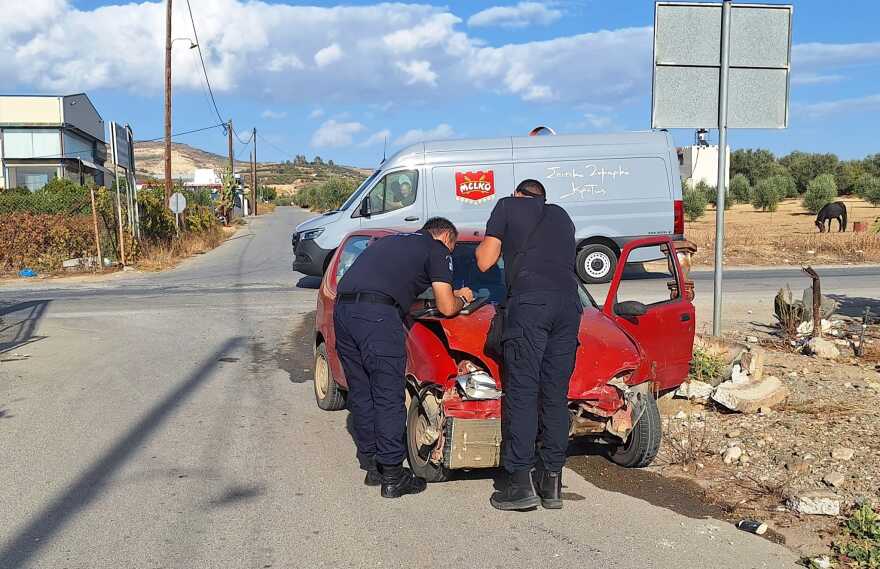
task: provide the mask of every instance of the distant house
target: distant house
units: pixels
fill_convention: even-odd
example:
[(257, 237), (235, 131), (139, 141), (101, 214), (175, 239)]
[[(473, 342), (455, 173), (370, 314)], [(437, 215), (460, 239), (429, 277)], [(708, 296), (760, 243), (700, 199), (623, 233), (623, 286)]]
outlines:
[[(718, 165), (719, 149), (718, 145), (699, 144), (690, 146), (677, 148), (681, 179), (692, 188), (701, 181), (715, 188), (718, 182)], [(730, 147), (727, 147), (727, 161), (728, 169), (725, 180), (729, 183)]]
[(104, 121), (85, 93), (64, 96), (39, 96), (0, 95), (0, 188), (6, 189), (20, 187), (35, 191), (41, 188), (53, 178), (67, 178), (80, 183), (93, 182), (102, 186), (105, 173), (109, 173), (104, 167), (107, 156)]
[(184, 182), (184, 187), (195, 190), (202, 189), (207, 189), (213, 191), (219, 190), (222, 186), (222, 180), (215, 170), (210, 168), (206, 169), (195, 169), (193, 175), (192, 181)]

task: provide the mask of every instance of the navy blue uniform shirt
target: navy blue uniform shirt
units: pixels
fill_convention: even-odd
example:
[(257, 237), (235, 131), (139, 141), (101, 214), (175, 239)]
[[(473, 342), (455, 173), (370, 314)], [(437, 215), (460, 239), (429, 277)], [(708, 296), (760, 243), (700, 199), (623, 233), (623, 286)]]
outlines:
[[(537, 198), (524, 198), (506, 197), (499, 200), (492, 212), (486, 227), (486, 235), (501, 240), (506, 279), (511, 295), (536, 290), (551, 290), (577, 294), (575, 267), (576, 250), (574, 225), (567, 212), (557, 205), (545, 205), (544, 200)], [(519, 274), (515, 281), (515, 290), (510, 290), (514, 260), (518, 252), (525, 248), (526, 252), (519, 259)], [(537, 224), (543, 207), (547, 208), (543, 220), (529, 245), (525, 241)]]
[(379, 239), (369, 245), (357, 258), (343, 276), (338, 285), (338, 293), (375, 292), (392, 297), (403, 310), (408, 310), (417, 296), (430, 287), (432, 282), (443, 282), (451, 285), (453, 281), (453, 268), (451, 255), (447, 247), (427, 233), (416, 232), (390, 235)]

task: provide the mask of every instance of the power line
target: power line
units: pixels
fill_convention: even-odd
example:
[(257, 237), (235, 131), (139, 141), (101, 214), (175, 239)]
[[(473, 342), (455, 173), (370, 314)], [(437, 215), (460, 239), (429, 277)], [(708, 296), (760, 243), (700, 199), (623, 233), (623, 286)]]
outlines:
[(269, 140), (267, 140), (265, 136), (258, 135), (258, 138), (263, 142), (267, 144), (280, 153), (288, 159), (295, 156), (297, 155), (287, 151), (281, 148)]
[[(191, 134), (208, 130), (221, 127), (225, 128), (227, 124), (223, 123), (217, 124), (192, 130), (175, 133), (172, 134), (172, 137), (176, 137)], [(154, 142), (164, 140), (164, 136), (152, 139), (139, 140), (133, 141), (136, 143), (150, 142)]]
[(201, 44), (198, 37), (190, 2), (190, 0), (186, 0), (188, 10), (190, 17), (195, 41), (208, 90), (214, 110), (220, 122), (225, 122), (217, 106), (207, 72), (201, 48)]
[(235, 130), (233, 126), (233, 133), (240, 144), (249, 145), (252, 141), (254, 135), (252, 131), (250, 136), (247, 141), (242, 140), (238, 133)]

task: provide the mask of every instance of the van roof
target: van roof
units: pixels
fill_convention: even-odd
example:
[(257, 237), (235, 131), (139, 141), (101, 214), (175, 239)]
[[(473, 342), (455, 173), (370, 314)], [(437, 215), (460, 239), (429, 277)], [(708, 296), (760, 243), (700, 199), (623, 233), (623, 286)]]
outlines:
[(403, 148), (385, 161), (387, 165), (397, 162), (414, 159), (424, 159), (426, 154), (460, 151), (476, 151), (523, 148), (573, 146), (637, 146), (644, 152), (667, 152), (672, 146), (671, 135), (665, 131), (641, 131), (603, 134), (581, 134), (538, 136), (526, 136), (491, 138), (471, 138), (433, 141), (416, 143)]

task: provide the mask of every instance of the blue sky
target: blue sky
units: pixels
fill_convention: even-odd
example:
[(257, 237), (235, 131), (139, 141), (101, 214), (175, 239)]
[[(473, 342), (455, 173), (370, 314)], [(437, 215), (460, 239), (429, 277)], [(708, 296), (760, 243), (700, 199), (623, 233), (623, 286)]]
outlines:
[[(599, 0), (544, 2), (449, 2), (441, 4), (312, 3), (248, 2), (241, 0), (190, 0), (216, 99), (223, 118), (231, 117), (244, 138), (253, 126), (260, 132), (260, 159), (280, 160), (299, 153), (361, 166), (376, 165), (387, 137), (390, 152), (408, 142), (428, 138), (523, 134), (537, 124), (551, 125), (559, 132), (597, 132), (649, 129), (653, 2), (646, 0)], [(4, 92), (88, 92), (106, 121), (130, 122), (139, 140), (163, 135), (163, 3), (151, 2), (125, 4), (92, 0), (0, 0), (6, 23), (0, 33), (0, 69), (13, 80), (3, 85)], [(880, 151), (876, 132), (880, 122), (880, 4), (869, 0), (847, 0), (845, 11), (838, 2), (796, 0), (790, 128), (784, 131), (734, 130), (730, 136), (731, 147), (766, 147), (781, 155), (795, 149), (832, 152), (849, 159)], [(175, 43), (174, 132), (194, 129), (219, 122), (205, 95), (196, 56), (185, 41)], [(219, 129), (175, 139), (223, 154), (226, 140)], [(174, 0), (174, 37), (192, 37), (185, 0)], [(679, 145), (692, 141), (693, 131), (675, 131)], [(245, 158), (248, 150), (237, 142), (235, 151)]]

